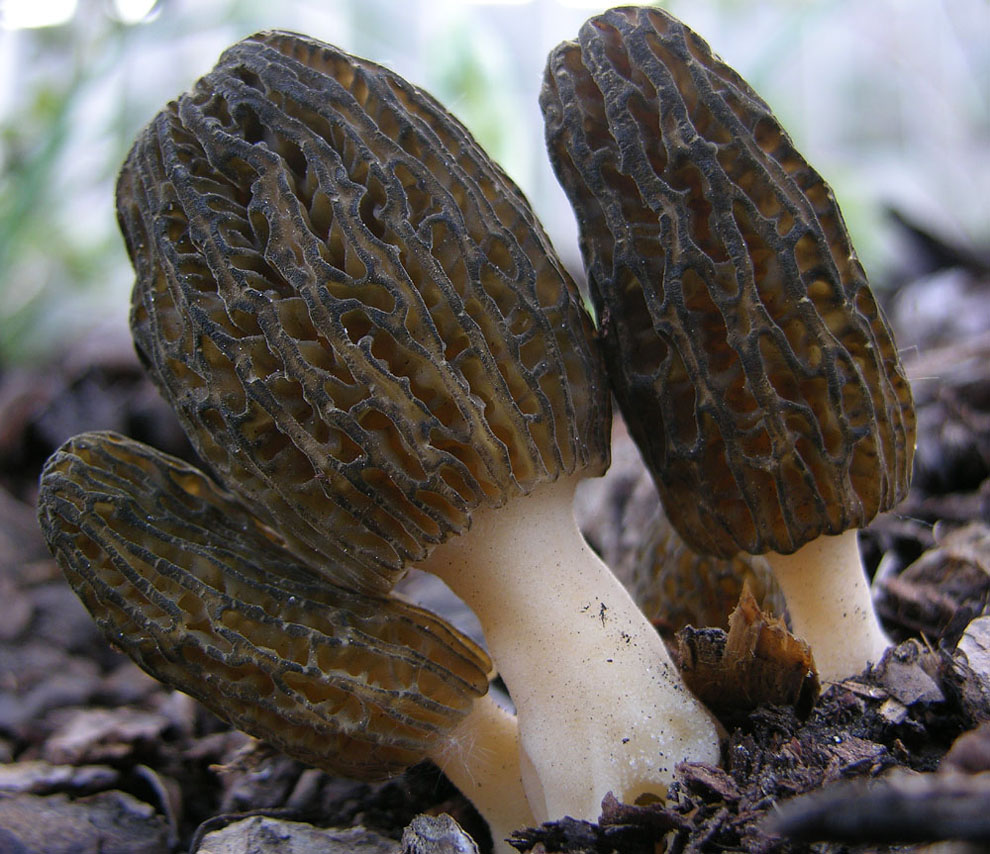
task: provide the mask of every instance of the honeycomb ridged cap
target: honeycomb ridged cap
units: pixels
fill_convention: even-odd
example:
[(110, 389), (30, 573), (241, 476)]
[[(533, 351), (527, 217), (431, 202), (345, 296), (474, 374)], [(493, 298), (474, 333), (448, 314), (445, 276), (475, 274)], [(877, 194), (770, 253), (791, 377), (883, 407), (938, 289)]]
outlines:
[(482, 650), (436, 616), (395, 599), (352, 593), (320, 579), (286, 550), (280, 538), (196, 468), (139, 443), (111, 433), (85, 433), (70, 440), (49, 459), (43, 472), (38, 501), (40, 523), (49, 546), (70, 583), (108, 639), (154, 677), (194, 697), (220, 717), (302, 761), (337, 774), (372, 780), (393, 775), (422, 759), (469, 712), (475, 699), (486, 693), (491, 662)]
[(576, 469), (599, 474), (607, 464), (609, 401), (601, 356), (576, 287), (558, 260), (522, 193), (436, 101), (388, 70), (306, 37), (273, 31), (248, 38), (225, 51), (214, 70), (158, 115), (139, 137), (119, 175), (117, 215), (136, 274), (131, 324), (138, 351), (201, 454), (225, 484), (278, 529), (298, 554), (354, 571), (334, 579), (356, 590), (385, 592), (408, 562), (422, 560), (433, 546), (466, 529), (475, 507), (494, 506)]
[(730, 613), (737, 607), (746, 586), (762, 610), (778, 616), (784, 616), (786, 606), (783, 595), (775, 581), (768, 562), (761, 556), (742, 553), (726, 558), (700, 553), (688, 547), (659, 507), (657, 512), (642, 532), (642, 538), (623, 582), (642, 611), (661, 632), (669, 637), (688, 625), (697, 628), (714, 627), (728, 630)]
[(564, 42), (551, 53), (541, 96), (549, 155), (579, 220), (582, 253), (598, 315), (611, 383), (630, 429), (652, 471), (671, 522), (694, 549), (713, 554), (792, 552), (811, 539), (862, 525), (906, 495), (916, 439), (912, 397), (891, 334), (855, 254), (831, 190), (799, 154), (764, 102), (689, 29), (659, 9), (619, 8), (587, 21), (575, 42)]

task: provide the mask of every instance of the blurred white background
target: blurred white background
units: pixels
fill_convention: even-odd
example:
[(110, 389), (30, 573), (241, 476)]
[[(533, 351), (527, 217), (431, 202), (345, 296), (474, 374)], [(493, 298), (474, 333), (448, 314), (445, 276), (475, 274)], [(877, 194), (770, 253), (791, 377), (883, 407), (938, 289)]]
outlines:
[[(382, 63), (433, 93), (460, 117), (526, 192), (569, 266), (580, 268), (571, 213), (545, 158), (537, 99), (546, 53), (560, 41), (574, 37), (584, 19), (611, 5), (580, 0), (282, 0), (0, 0), (0, 364), (40, 358), (64, 341), (98, 326), (124, 329), (132, 275), (113, 218), (113, 186), (117, 169), (138, 129), (165, 104), (210, 68), (223, 48), (256, 30), (275, 27), (301, 31)], [(891, 206), (949, 240), (972, 246), (990, 245), (990, 2), (979, 0), (671, 0), (659, 4), (687, 22), (769, 102), (805, 157), (831, 182), (875, 286), (895, 279), (902, 265), (902, 247), (885, 212)]]

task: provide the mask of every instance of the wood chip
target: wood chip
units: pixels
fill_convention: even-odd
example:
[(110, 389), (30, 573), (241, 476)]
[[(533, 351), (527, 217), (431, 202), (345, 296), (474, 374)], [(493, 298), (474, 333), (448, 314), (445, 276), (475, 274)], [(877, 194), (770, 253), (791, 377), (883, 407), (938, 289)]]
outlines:
[(820, 689), (812, 656), (808, 645), (788, 632), (782, 620), (762, 611), (747, 587), (729, 621), (729, 630), (684, 628), (677, 636), (682, 675), (693, 692), (717, 714), (737, 714), (766, 703), (810, 707)]

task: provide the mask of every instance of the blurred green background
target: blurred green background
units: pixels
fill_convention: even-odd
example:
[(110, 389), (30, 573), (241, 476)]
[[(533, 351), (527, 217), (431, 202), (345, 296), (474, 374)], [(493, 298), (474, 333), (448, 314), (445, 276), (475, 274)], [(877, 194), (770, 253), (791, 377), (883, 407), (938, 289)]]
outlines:
[[(537, 97), (545, 55), (557, 42), (574, 36), (584, 19), (611, 5), (580, 0), (473, 0), (158, 0), (0, 0), (0, 366), (44, 359), (84, 334), (119, 334), (125, 328), (131, 275), (112, 211), (116, 171), (137, 131), (162, 106), (207, 71), (225, 46), (259, 29), (277, 27), (302, 31), (392, 67), (439, 98), (461, 118), (528, 194), (565, 261), (576, 271), (579, 265), (572, 215), (545, 159)], [(990, 244), (990, 4), (983, 0), (672, 0), (660, 4), (692, 26), (764, 96), (806, 157), (834, 187), (863, 260), (878, 286), (896, 279), (903, 266), (903, 248), (885, 212), (891, 206), (952, 241), (975, 246)]]

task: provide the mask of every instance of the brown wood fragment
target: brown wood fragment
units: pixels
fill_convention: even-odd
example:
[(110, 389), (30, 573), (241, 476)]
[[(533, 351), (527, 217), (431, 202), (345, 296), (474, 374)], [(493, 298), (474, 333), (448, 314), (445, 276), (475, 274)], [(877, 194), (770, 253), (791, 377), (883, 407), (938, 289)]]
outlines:
[(773, 832), (797, 841), (855, 842), (859, 844), (929, 842), (952, 839), (990, 844), (990, 779), (983, 775), (972, 776), (900, 773), (874, 782), (848, 781), (784, 803), (768, 825)]
[(659, 802), (640, 806), (621, 803), (609, 794), (603, 801), (600, 822), (596, 824), (567, 817), (559, 821), (545, 823), (538, 828), (531, 828), (515, 833), (509, 841), (518, 851), (539, 854), (546, 852), (567, 852), (571, 854), (606, 854), (620, 851), (624, 854), (654, 854), (666, 834), (671, 831), (686, 829), (688, 820)]
[(689, 791), (704, 794), (707, 798), (717, 797), (724, 801), (738, 801), (741, 796), (739, 788), (731, 776), (725, 771), (720, 768), (700, 763), (683, 763), (678, 766), (679, 779)]
[(879, 586), (878, 612), (886, 619), (924, 635), (932, 641), (940, 640), (950, 644), (956, 643), (969, 621), (990, 609), (990, 526), (979, 520), (958, 528), (938, 524), (934, 530), (936, 544), (899, 574), (882, 580)]
[(885, 749), (875, 742), (849, 735), (836, 737), (832, 744), (825, 746), (825, 752), (829, 757), (824, 779), (825, 784), (861, 771), (866, 772), (880, 764), (885, 754)]
[[(631, 825), (652, 828), (659, 836), (670, 830), (682, 828), (686, 825), (683, 818), (670, 810), (661, 802), (638, 805), (620, 803), (610, 792), (602, 801), (602, 813), (599, 819), (600, 826), (604, 828), (618, 828)], [(687, 763), (677, 768), (680, 775), (682, 767), (712, 767)]]
[(782, 620), (762, 612), (747, 587), (729, 619), (728, 633), (715, 629), (698, 630), (688, 627), (678, 634), (678, 647), (683, 675), (690, 689), (717, 713), (737, 713), (768, 703), (808, 707), (820, 691), (814, 662), (808, 645), (788, 632)]

